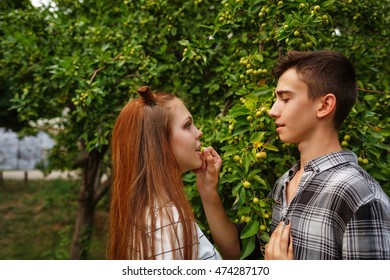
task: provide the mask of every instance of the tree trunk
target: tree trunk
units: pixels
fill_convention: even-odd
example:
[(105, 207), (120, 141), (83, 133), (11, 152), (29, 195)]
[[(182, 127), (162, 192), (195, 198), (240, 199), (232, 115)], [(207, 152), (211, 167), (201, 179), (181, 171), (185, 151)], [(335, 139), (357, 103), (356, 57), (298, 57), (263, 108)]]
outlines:
[(71, 259), (77, 260), (82, 259), (88, 259), (88, 249), (93, 230), (95, 207), (100, 198), (109, 190), (109, 184), (100, 184), (101, 172), (101, 165), (105, 152), (105, 148), (103, 152), (99, 152), (98, 150), (94, 150), (86, 154), (82, 161), (78, 162), (82, 170), (82, 178), (79, 196), (79, 206), (71, 244)]

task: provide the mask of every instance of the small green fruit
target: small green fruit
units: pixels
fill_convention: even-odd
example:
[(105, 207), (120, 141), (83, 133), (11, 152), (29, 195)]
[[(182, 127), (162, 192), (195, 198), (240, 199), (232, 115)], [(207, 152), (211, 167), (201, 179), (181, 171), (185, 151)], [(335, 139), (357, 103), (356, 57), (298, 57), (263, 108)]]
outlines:
[(263, 113), (267, 112), (268, 108), (267, 110), (267, 107), (263, 107), (265, 106), (261, 107), (260, 111)]
[(265, 159), (267, 156), (266, 152), (263, 151), (261, 152), (256, 153), (256, 158), (259, 159)]
[(251, 184), (249, 181), (244, 181), (243, 183), (243, 187), (246, 188), (250, 188)]

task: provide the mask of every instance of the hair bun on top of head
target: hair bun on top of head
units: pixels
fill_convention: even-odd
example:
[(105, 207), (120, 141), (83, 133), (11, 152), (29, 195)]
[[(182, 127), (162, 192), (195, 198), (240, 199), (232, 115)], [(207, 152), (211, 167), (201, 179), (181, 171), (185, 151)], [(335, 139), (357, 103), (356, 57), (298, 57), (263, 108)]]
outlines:
[(143, 102), (148, 105), (152, 106), (156, 105), (154, 97), (149, 86), (143, 86), (139, 88), (137, 90), (141, 97)]

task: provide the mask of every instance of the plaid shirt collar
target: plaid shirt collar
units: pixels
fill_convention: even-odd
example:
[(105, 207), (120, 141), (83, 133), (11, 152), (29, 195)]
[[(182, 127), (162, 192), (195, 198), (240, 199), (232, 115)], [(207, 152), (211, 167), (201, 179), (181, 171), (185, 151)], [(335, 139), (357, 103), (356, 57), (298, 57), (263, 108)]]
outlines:
[[(306, 164), (304, 168), (304, 172), (314, 172), (318, 174), (336, 166), (352, 162), (358, 164), (357, 157), (353, 152), (345, 150), (341, 150), (343, 151), (330, 153), (323, 156), (318, 157), (311, 160)], [(297, 161), (285, 174), (280, 177), (276, 183), (279, 187), (274, 189), (268, 196), (272, 198), (276, 201), (280, 201), (283, 195), (282, 191), (284, 186), (294, 177), (296, 173), (300, 168), (300, 161)]]

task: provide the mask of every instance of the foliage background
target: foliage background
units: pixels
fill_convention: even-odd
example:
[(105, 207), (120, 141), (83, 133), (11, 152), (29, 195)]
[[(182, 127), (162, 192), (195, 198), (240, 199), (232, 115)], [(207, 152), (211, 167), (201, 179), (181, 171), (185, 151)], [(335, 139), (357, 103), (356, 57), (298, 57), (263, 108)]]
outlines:
[[(273, 101), (272, 93), (276, 82), (272, 76), (272, 69), (276, 59), (290, 49), (301, 50), (331, 49), (341, 51), (354, 62), (359, 82), (359, 100), (340, 133), (340, 140), (345, 148), (354, 151), (359, 157), (359, 163), (380, 182), (385, 191), (390, 193), (389, 174), (389, 100), (389, 2), (377, 0), (292, 0), (276, 1), (254, 0), (225, 0), (219, 1), (197, 0), (171, 1), (164, 0), (82, 1), (57, 0), (52, 8), (36, 9), (23, 0), (19, 6), (6, 1), (0, 8), (0, 73), (1, 89), (0, 104), (13, 110), (24, 125), (23, 133), (32, 133), (35, 129), (24, 124), (35, 124), (38, 119), (61, 117), (62, 130), (56, 132), (57, 146), (52, 150), (49, 169), (72, 169), (82, 153), (90, 154), (96, 151), (103, 153), (102, 173), (110, 174), (109, 139), (114, 120), (122, 106), (132, 97), (140, 85), (148, 84), (156, 91), (171, 91), (183, 98), (203, 132), (205, 144), (214, 146), (221, 154), (224, 161), (219, 190), (232, 221), (246, 225), (241, 235), (244, 243), (243, 258), (252, 253), (258, 234), (263, 242), (267, 242), (270, 217), (270, 206), (266, 196), (276, 179), (297, 160), (297, 149), (292, 145), (281, 143), (277, 137), (274, 125), (267, 113)], [(185, 174), (186, 189), (201, 227), (207, 232), (207, 225), (192, 174)]]

